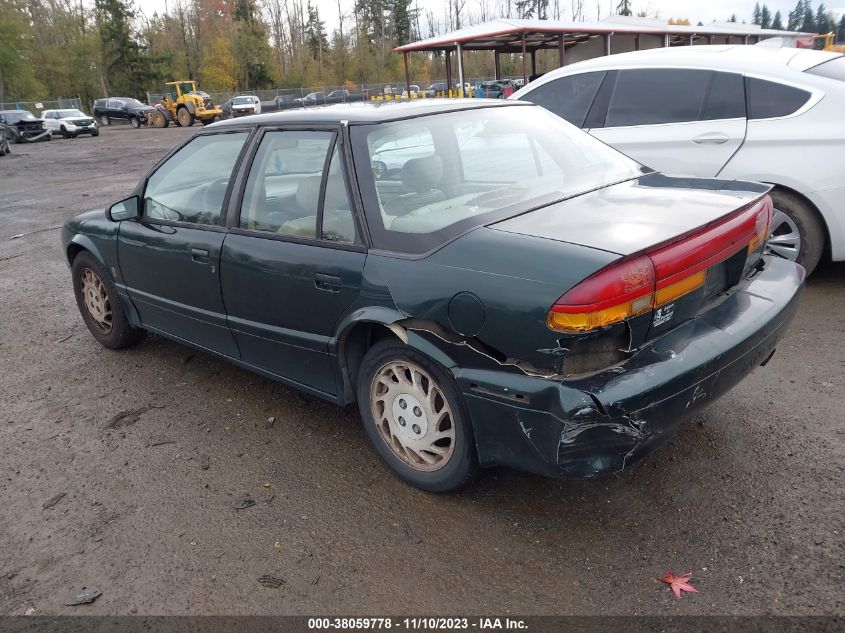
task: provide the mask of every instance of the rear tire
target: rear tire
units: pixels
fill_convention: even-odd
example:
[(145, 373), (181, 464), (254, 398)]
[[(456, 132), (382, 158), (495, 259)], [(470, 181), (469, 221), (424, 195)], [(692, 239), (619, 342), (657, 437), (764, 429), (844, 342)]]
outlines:
[(99, 121), (103, 126), (107, 126), (111, 124), (111, 123), (110, 119), (106, 116), (102, 115), (104, 116), (100, 116)]
[(153, 112), (152, 119), (152, 123), (155, 128), (165, 128), (169, 126), (169, 121), (164, 113), (158, 108), (154, 114)]
[(111, 276), (89, 252), (82, 251), (74, 258), (72, 266), (73, 286), (78, 308), (89, 330), (96, 340), (105, 347), (111, 349), (120, 349), (134, 345), (144, 338), (146, 331), (132, 326), (129, 322), (119, 298)]
[(457, 490), (471, 483), (480, 472), (474, 436), (465, 406), (454, 379), (439, 365), (419, 352), (392, 339), (378, 342), (369, 349), (361, 363), (357, 384), (358, 407), (366, 430), (379, 455), (395, 475), (411, 485), (430, 492), (445, 492)]
[(768, 253), (797, 262), (804, 267), (808, 275), (812, 273), (820, 261), (826, 246), (826, 235), (824, 227), (816, 212), (798, 195), (784, 190), (774, 189), (771, 193), (774, 209), (772, 229), (767, 248)]

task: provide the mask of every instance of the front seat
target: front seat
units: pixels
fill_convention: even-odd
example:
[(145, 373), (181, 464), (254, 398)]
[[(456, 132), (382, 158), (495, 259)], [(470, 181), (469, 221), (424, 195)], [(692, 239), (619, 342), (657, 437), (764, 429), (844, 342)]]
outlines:
[(408, 192), (397, 197), (390, 201), (387, 212), (395, 216), (404, 215), (414, 210), (447, 199), (443, 191), (437, 188), (443, 176), (443, 163), (439, 156), (433, 155), (432, 156), (410, 159), (403, 165), (401, 177), (404, 189)]

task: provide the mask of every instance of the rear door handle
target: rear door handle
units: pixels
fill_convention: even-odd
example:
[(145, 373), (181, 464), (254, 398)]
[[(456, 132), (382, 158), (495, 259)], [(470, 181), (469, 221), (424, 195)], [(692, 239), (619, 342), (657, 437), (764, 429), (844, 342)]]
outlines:
[(730, 140), (728, 135), (721, 133), (705, 133), (693, 138), (693, 142), (700, 144), (723, 144)]
[(208, 263), (209, 251), (205, 249), (191, 248), (191, 255), (192, 261), (199, 263)]
[(342, 285), (341, 277), (319, 273), (315, 273), (315, 286), (319, 289), (338, 293)]

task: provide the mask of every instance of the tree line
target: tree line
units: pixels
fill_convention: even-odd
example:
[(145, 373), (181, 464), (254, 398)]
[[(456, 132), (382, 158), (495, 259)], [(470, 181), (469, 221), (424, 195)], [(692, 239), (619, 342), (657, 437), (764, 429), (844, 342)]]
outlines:
[[(582, 20), (601, 18), (611, 14), (647, 16), (632, 0), (595, 0), (592, 8), (582, 0), (444, 0), (439, 11), (419, 8), (418, 0), (321, 0), (319, 7), (316, 0), (166, 0), (165, 11), (145, 15), (129, 0), (0, 0), (0, 102), (80, 95), (85, 104), (98, 97), (112, 95), (143, 97), (146, 91), (156, 91), (166, 80), (192, 78), (207, 92), (402, 81), (404, 74), (401, 56), (392, 53), (393, 47), (499, 17)], [(757, 2), (750, 21), (763, 27), (824, 33), (838, 29), (839, 38), (845, 41), (845, 16), (839, 20), (821, 4), (814, 11), (810, 0), (800, 0), (786, 18)], [(443, 56), (410, 55), (412, 80), (422, 84), (444, 76)], [(492, 55), (465, 55), (465, 75), (492, 75)], [(517, 56), (502, 56), (503, 72), (516, 72), (521, 66)], [(678, 25), (690, 22), (683, 18), (671, 20)]]

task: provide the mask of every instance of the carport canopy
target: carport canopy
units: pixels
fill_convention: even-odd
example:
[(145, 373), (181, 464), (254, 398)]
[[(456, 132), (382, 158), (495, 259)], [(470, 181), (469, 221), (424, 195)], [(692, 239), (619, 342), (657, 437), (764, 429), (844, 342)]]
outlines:
[[(660, 19), (613, 16), (604, 20), (591, 22), (525, 19), (497, 19), (397, 47), (393, 51), (403, 54), (406, 86), (410, 94), (408, 54), (414, 52), (445, 53), (447, 84), (452, 87), (451, 54), (456, 53), (459, 85), (464, 85), (462, 53), (466, 51), (491, 51), (494, 55), (495, 78), (501, 78), (499, 54), (522, 54), (522, 78), (527, 83), (529, 76), (536, 74), (536, 51), (554, 49), (558, 51), (558, 66), (597, 56), (646, 48), (699, 44), (755, 44), (765, 39), (780, 38), (783, 45), (794, 45), (794, 40), (809, 34), (799, 32), (763, 29), (756, 25), (716, 22), (701, 26), (669, 24)], [(530, 53), (530, 66), (527, 58)]]

